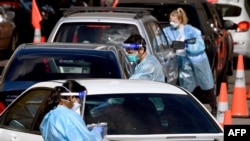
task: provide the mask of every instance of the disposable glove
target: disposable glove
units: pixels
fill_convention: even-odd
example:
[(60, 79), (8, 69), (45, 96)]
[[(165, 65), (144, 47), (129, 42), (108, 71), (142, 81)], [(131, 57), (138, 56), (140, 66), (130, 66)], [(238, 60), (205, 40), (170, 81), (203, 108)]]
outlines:
[(92, 129), (98, 131), (102, 136), (103, 128), (104, 127), (99, 126), (97, 126)]

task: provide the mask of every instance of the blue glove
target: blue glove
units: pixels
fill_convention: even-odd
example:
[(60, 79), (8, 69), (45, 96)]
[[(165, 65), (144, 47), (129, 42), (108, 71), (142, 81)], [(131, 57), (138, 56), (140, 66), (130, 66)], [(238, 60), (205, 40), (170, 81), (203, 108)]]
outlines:
[(98, 131), (102, 136), (103, 128), (104, 127), (99, 126), (97, 126), (92, 129)]

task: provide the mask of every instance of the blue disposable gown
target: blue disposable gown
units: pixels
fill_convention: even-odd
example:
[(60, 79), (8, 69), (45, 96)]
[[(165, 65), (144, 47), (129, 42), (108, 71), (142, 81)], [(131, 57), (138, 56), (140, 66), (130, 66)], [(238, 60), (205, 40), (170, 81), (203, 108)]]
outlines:
[[(185, 88), (191, 92), (198, 86), (200, 86), (202, 90), (208, 90), (213, 88), (214, 86), (214, 82), (212, 73), (208, 58), (207, 57), (205, 50), (205, 45), (200, 30), (190, 25), (186, 24), (187, 25), (184, 25), (185, 40), (189, 39), (196, 38), (196, 40), (194, 44), (186, 44), (186, 55), (184, 56), (178, 56), (179, 68), (179, 80), (180, 86), (184, 87)], [(168, 26), (163, 29), (166, 36), (170, 44), (177, 39), (180, 35), (180, 33), (174, 28), (170, 26)]]
[(47, 114), (45, 116), (40, 126), (40, 130), (44, 140), (47, 141), (101, 141), (102, 139), (101, 135), (100, 134), (95, 128), (91, 131), (87, 129), (86, 125), (81, 116), (74, 111), (64, 106), (60, 105), (58, 105), (56, 109), (52, 110)]
[(130, 79), (141, 79), (157, 81), (161, 82), (165, 82), (165, 77), (162, 66), (160, 63), (154, 56), (147, 54), (147, 56), (137, 65), (136, 66), (134, 72), (130, 77)]

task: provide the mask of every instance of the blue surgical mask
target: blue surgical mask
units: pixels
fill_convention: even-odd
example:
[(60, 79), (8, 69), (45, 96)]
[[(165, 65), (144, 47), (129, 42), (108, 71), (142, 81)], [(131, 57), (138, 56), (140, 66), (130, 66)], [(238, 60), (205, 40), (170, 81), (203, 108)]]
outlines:
[(128, 60), (131, 62), (135, 62), (136, 64), (139, 60), (139, 57), (137, 55), (133, 54), (128, 54)]

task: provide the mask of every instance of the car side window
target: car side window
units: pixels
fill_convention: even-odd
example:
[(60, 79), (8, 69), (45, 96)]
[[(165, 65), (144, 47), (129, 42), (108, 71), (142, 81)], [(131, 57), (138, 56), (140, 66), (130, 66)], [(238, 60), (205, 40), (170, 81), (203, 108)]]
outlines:
[(155, 23), (156, 22), (152, 22), (147, 25), (147, 26), (149, 30), (150, 34), (153, 37), (150, 40), (150, 41), (152, 45), (153, 52), (157, 52), (155, 53), (164, 51), (167, 49), (168, 49), (166, 36), (164, 34), (162, 29), (159, 24)]
[[(41, 90), (33, 90), (28, 92), (24, 95), (23, 95), (16, 101), (11, 105), (7, 112), (4, 113), (4, 114), (0, 120), (1, 123), (8, 128), (14, 129), (17, 130), (30, 130), (32, 129), (37, 117), (36, 115), (37, 115), (40, 108), (42, 106), (43, 100), (47, 99), (48, 95), (52, 92), (49, 90), (43, 90), (39, 89)], [(38, 130), (39, 131), (38, 127), (36, 130)]]

